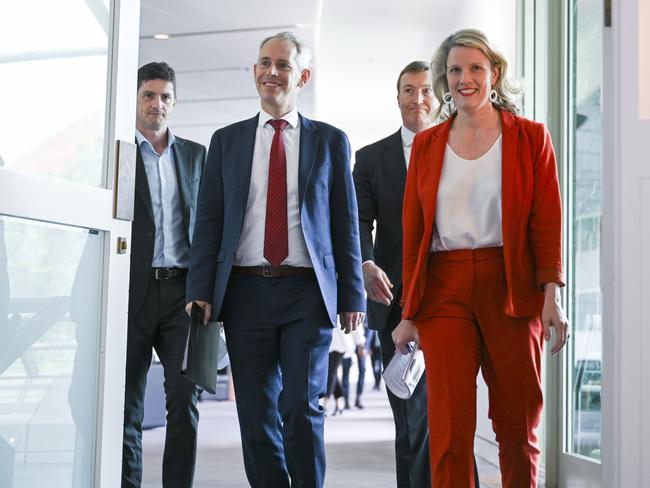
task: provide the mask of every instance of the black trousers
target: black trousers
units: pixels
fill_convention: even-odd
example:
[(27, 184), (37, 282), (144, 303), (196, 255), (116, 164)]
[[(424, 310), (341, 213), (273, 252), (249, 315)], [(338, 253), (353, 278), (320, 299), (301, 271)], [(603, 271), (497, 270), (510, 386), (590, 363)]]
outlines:
[(144, 398), (147, 374), (152, 358), (152, 346), (156, 351), (164, 368), (167, 421), (162, 473), (163, 488), (191, 488), (193, 479), (196, 453), (196, 442), (198, 418), (198, 410), (196, 406), (198, 391), (193, 383), (182, 377), (180, 373), (189, 324), (189, 319), (185, 311), (185, 278), (175, 280), (157, 281), (152, 279), (142, 308), (133, 317), (129, 317), (128, 329), (122, 479), (122, 488), (136, 488), (141, 486), (142, 474), (142, 423), (144, 412)]
[[(429, 436), (427, 410), (427, 401), (425, 377), (424, 374), (410, 399), (404, 400), (397, 397), (387, 389), (387, 394), (394, 418), (396, 435), (395, 440), (397, 488), (431, 488), (431, 482), (429, 452)], [(386, 367), (395, 353), (395, 348), (391, 333), (401, 317), (401, 308), (395, 305), (391, 310), (388, 320), (390, 326), (378, 331), (380, 340), (383, 366)]]
[(328, 399), (333, 396), (337, 399), (345, 396), (345, 391), (342, 383), (339, 379), (338, 373), (339, 367), (342, 363), (343, 359), (343, 353), (336, 351), (330, 351), (328, 357), (328, 373), (326, 398)]

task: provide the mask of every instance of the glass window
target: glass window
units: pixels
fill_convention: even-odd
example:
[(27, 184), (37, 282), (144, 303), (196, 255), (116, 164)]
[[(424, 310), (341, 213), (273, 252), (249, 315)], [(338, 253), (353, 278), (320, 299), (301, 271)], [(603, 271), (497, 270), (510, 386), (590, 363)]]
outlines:
[(573, 329), (569, 351), (568, 406), (568, 451), (600, 460), (601, 432), (601, 418), (602, 296), (600, 286), (600, 226), (602, 210), (602, 148), (601, 103), (603, 8), (601, 0), (573, 0), (568, 3), (571, 9), (569, 34), (570, 50), (569, 155), (567, 205), (569, 220), (569, 278), (568, 282), (569, 314)]
[(0, 17), (0, 77), (3, 89), (0, 101), (0, 165), (17, 170), (46, 174), (67, 180), (98, 186), (104, 183), (104, 169), (103, 165), (107, 75), (107, 56), (109, 40), (109, 1), (61, 0), (4, 0)]
[(86, 488), (93, 485), (93, 469), (99, 360), (103, 234), (95, 231), (0, 216), (0, 486), (19, 488)]

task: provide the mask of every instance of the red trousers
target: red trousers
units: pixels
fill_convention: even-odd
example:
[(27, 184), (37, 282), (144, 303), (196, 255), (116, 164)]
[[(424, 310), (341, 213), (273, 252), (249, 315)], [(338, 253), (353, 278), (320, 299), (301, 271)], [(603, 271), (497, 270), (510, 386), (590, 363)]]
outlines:
[(432, 252), (429, 261), (425, 295), (415, 320), (426, 362), (432, 486), (436, 488), (474, 488), (473, 461), (473, 444), (476, 425), (476, 378), (480, 367), (489, 391), (489, 414), (499, 446), (499, 456), (503, 488), (536, 488), (539, 450), (536, 432), (542, 413), (541, 364), (543, 333), (540, 317), (514, 318), (504, 314), (506, 282), (502, 248)]

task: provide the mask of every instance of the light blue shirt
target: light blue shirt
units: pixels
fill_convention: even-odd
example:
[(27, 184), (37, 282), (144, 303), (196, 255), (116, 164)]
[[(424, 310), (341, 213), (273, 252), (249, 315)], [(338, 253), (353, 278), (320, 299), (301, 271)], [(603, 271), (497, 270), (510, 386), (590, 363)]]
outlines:
[(184, 223), (182, 214), (172, 147), (175, 141), (172, 131), (168, 128), (168, 145), (161, 154), (156, 153), (153, 147), (140, 131), (136, 129), (136, 136), (145, 167), (152, 205), (155, 227), (155, 237), (152, 267), (176, 267), (187, 268), (189, 263), (189, 249), (185, 237)]

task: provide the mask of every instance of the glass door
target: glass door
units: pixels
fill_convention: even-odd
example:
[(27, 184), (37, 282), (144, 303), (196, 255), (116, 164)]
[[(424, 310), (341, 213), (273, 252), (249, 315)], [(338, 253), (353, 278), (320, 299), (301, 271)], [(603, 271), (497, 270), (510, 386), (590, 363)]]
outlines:
[(130, 239), (130, 222), (113, 218), (115, 176), (115, 140), (134, 140), (135, 90), (139, 2), (68, 0), (50, 2), (39, 0), (11, 0), (3, 3), (0, 18), (0, 77), (4, 89), (0, 104), (0, 486), (8, 488), (111, 487), (120, 485), (121, 449), (129, 253), (118, 253), (117, 238)]
[(600, 284), (600, 226), (602, 211), (602, 117), (601, 97), (602, 75), (603, 5), (601, 0), (568, 0), (566, 4), (568, 43), (566, 66), (568, 76), (566, 126), (567, 152), (565, 206), (568, 263), (567, 310), (572, 326), (572, 335), (565, 356), (562, 448), (559, 486), (600, 486), (602, 332), (602, 296)]

